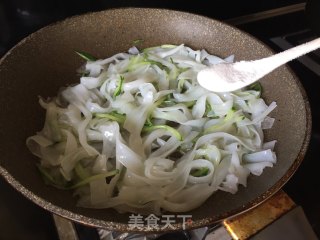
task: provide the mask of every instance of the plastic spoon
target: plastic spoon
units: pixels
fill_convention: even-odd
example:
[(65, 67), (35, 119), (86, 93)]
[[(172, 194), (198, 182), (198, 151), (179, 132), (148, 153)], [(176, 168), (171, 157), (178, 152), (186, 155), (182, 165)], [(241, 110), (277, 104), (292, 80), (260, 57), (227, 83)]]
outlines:
[(261, 59), (252, 61), (243, 61), (232, 63), (224, 63), (216, 64), (202, 70), (198, 74), (197, 79), (200, 85), (205, 88), (211, 91), (218, 92), (228, 92), (237, 90), (247, 86), (253, 83), (280, 66), (292, 60), (317, 49), (320, 48), (320, 38), (311, 41), (297, 46), (266, 58)]

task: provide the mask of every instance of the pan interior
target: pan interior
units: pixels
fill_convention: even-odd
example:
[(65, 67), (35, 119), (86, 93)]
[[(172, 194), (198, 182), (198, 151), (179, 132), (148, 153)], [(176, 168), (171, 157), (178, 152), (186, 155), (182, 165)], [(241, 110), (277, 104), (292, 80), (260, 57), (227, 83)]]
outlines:
[[(215, 20), (187, 13), (155, 9), (116, 9), (75, 17), (45, 28), (31, 35), (24, 40), (2, 59), (0, 67), (0, 88), (2, 111), (0, 118), (1, 144), (0, 148), (1, 166), (8, 171), (7, 179), (17, 188), (29, 189), (24, 194), (43, 207), (77, 221), (82, 220), (86, 223), (94, 226), (115, 227), (120, 226), (118, 230), (125, 230), (129, 214), (117, 214), (113, 209), (95, 210), (76, 207), (76, 200), (70, 192), (55, 189), (44, 184), (35, 167), (37, 159), (31, 155), (25, 145), (25, 139), (41, 129), (44, 121), (44, 112), (38, 104), (38, 96), (49, 97), (55, 96), (59, 88), (80, 81), (75, 71), (84, 63), (74, 52), (75, 50), (88, 52), (100, 58), (104, 58), (129, 49), (135, 40), (142, 39), (141, 48), (164, 44), (184, 44), (195, 49), (204, 49), (213, 54), (224, 57), (234, 54), (236, 60), (252, 60), (271, 55), (271, 51), (259, 41), (242, 32)], [(235, 195), (218, 191), (200, 207), (186, 214), (192, 214), (193, 221), (205, 224), (218, 220), (254, 206), (277, 191), (289, 178), (300, 163), (306, 147), (310, 127), (308, 105), (297, 79), (287, 67), (283, 66), (266, 76), (261, 82), (263, 86), (263, 97), (267, 102), (276, 101), (278, 106), (271, 114), (276, 120), (272, 129), (265, 132), (267, 140), (277, 140), (276, 149), (278, 161), (275, 167), (266, 169), (260, 177), (249, 177), (247, 188), (241, 187)]]

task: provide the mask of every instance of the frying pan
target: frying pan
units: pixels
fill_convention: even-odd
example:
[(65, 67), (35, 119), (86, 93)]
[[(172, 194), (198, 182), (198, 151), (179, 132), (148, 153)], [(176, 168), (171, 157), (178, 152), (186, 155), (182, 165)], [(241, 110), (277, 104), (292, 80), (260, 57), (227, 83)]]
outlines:
[[(44, 28), (30, 35), (8, 52), (0, 61), (0, 101), (1, 105), (0, 126), (0, 173), (11, 185), (29, 199), (49, 211), (72, 220), (92, 226), (118, 231), (130, 231), (128, 224), (129, 214), (120, 214), (112, 209), (99, 210), (76, 207), (76, 198), (72, 196), (72, 192), (60, 190), (45, 185), (36, 168), (37, 159), (26, 149), (25, 140), (42, 128), (45, 114), (38, 104), (38, 96), (48, 97), (55, 96), (59, 88), (79, 81), (76, 71), (84, 62), (75, 54), (75, 50), (88, 52), (95, 56), (102, 58), (128, 50), (134, 40), (142, 39), (141, 48), (164, 44), (184, 44), (194, 49), (204, 49), (213, 54), (224, 57), (234, 54), (237, 60), (249, 60), (261, 58), (274, 54), (269, 48), (250, 35), (221, 22), (201, 16), (184, 12), (161, 9), (125, 8), (114, 9), (73, 17)], [(218, 191), (200, 207), (184, 214), (192, 216), (192, 223), (186, 226), (191, 229), (206, 226), (241, 213), (263, 202), (280, 189), (290, 178), (302, 161), (309, 142), (311, 123), (309, 104), (305, 93), (298, 79), (287, 66), (282, 66), (261, 80), (263, 88), (263, 97), (268, 104), (275, 100), (278, 106), (271, 114), (276, 120), (272, 129), (265, 131), (265, 140), (277, 140), (275, 151), (279, 162), (272, 168), (267, 168), (260, 177), (249, 176), (247, 187), (240, 187), (236, 195)], [(162, 229), (161, 223), (157, 229), (144, 227), (134, 230), (160, 232), (170, 230), (182, 230), (183, 222), (176, 221), (171, 229)]]

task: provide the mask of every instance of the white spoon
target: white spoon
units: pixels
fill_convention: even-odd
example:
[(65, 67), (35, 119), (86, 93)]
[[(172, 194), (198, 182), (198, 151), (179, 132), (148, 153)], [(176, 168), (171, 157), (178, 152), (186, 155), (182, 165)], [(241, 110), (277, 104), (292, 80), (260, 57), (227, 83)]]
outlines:
[(311, 41), (297, 46), (287, 50), (271, 56), (262, 59), (251, 61), (243, 61), (232, 63), (224, 63), (216, 64), (202, 70), (198, 74), (197, 79), (200, 85), (205, 88), (211, 91), (218, 92), (228, 92), (237, 90), (247, 86), (253, 83), (272, 71), (278, 67), (292, 60), (317, 49), (320, 48), (320, 38)]

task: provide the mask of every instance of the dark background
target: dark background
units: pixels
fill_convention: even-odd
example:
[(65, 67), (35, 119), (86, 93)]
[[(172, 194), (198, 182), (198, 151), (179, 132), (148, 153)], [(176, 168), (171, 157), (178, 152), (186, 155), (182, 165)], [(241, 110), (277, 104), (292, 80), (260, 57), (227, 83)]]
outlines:
[(43, 26), (56, 21), (70, 16), (92, 11), (97, 11), (110, 8), (121, 7), (151, 7), (166, 8), (191, 12), (222, 20), (233, 18), (248, 14), (272, 9), (303, 2), (302, 0), (261, 0), (257, 1), (241, 0), (216, 0), (212, 1), (200, 0), (197, 1), (183, 0), (95, 0), (15, 0), (0, 0), (0, 46), (1, 44), (0, 53), (3, 53), (23, 37)]
[[(0, 57), (24, 37), (44, 26), (71, 16), (89, 12), (118, 7), (154, 7), (180, 10), (195, 13), (231, 23), (235, 23), (237, 27), (260, 39), (276, 51), (282, 50), (269, 40), (273, 37), (283, 35), (295, 31), (310, 29), (315, 36), (319, 30), (320, 19), (315, 20), (316, 16), (320, 15), (319, 0), (308, 0), (305, 10), (256, 21), (238, 24), (233, 20), (243, 16), (307, 2), (300, 0), (261, 0), (257, 1), (239, 0), (190, 1), (172, 0), (133, 0), (129, 1), (113, 0), (55, 0), (0, 0)], [(319, 162), (318, 151), (320, 141), (319, 124), (320, 112), (317, 107), (320, 101), (319, 90), (314, 85), (319, 82), (320, 77), (307, 69), (297, 61), (288, 64), (301, 80), (309, 98), (313, 115), (313, 129), (309, 149), (304, 161), (296, 173), (283, 188), (297, 204), (302, 206), (315, 232), (320, 236), (320, 197)], [(0, 177), (0, 239), (58, 239), (51, 214), (35, 205), (18, 193)]]

